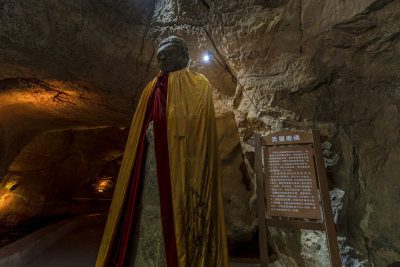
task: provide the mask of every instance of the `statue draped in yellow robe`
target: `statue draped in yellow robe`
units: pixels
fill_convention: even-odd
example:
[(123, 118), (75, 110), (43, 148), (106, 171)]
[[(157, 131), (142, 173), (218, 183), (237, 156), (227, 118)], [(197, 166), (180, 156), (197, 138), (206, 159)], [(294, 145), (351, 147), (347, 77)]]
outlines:
[[(179, 267), (194, 266), (228, 266), (228, 258), (221, 185), (219, 170), (218, 147), (214, 109), (211, 88), (206, 78), (202, 75), (185, 69), (168, 73), (166, 112), (166, 130), (168, 149), (173, 217), (176, 245), (177, 262)], [(134, 116), (112, 202), (96, 265), (98, 267), (108, 266), (110, 255), (115, 239), (116, 233), (127, 197), (128, 188), (132, 174), (136, 155), (146, 114), (147, 105), (157, 81), (156, 77), (144, 90)], [(157, 161), (162, 159), (157, 156)]]

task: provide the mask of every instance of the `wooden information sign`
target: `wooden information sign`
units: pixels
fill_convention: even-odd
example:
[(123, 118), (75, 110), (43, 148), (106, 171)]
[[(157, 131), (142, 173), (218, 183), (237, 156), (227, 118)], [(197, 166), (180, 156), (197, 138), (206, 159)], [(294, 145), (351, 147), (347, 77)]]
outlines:
[[(334, 222), (332, 212), (319, 132), (315, 130), (311, 133), (284, 131), (265, 136), (255, 135), (255, 165), (257, 185), (257, 209), (259, 228), (260, 256), (261, 266), (268, 266), (267, 226), (278, 227), (319, 230), (326, 232), (330, 254), (331, 265), (336, 267), (341, 265)], [(261, 161), (264, 155), (264, 167)], [(266, 219), (265, 214), (271, 218)]]

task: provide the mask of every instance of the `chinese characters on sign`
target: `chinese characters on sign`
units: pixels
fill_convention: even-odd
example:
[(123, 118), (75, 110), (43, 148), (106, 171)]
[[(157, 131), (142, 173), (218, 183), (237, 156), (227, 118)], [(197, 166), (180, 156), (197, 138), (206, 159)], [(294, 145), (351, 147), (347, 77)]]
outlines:
[(301, 144), (309, 144), (313, 143), (312, 136), (306, 133), (300, 132), (284, 131), (280, 131), (282, 132), (272, 134), (262, 137), (262, 141), (263, 145), (273, 146), (276, 145), (282, 145)]
[[(271, 147), (265, 148), (265, 166), (267, 174), (267, 214), (270, 216), (276, 216), (321, 219), (321, 214), (318, 197), (313, 159), (311, 146), (307, 145), (283, 147)], [(298, 138), (298, 135), (278, 136), (278, 142), (281, 138), (285, 141), (291, 138)]]
[(294, 141), (300, 141), (300, 135), (296, 134), (295, 135), (277, 136), (273, 136), (271, 137), (272, 143), (285, 142), (285, 141), (289, 142)]

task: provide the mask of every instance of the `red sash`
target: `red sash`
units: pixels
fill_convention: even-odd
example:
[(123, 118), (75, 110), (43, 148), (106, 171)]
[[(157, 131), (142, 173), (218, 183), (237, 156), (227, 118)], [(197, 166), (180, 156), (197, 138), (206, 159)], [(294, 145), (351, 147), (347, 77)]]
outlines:
[(149, 100), (138, 146), (134, 169), (121, 217), (118, 229), (115, 236), (109, 259), (108, 266), (122, 267), (124, 264), (129, 243), (133, 241), (130, 239), (133, 226), (140, 179), (143, 172), (144, 158), (146, 146), (145, 145), (146, 131), (149, 124), (153, 119), (155, 148), (157, 167), (157, 173), (159, 188), (161, 215), (163, 230), (164, 243), (167, 263), (168, 267), (178, 267), (174, 224), (173, 217), (171, 188), (167, 136), (166, 106), (168, 81), (168, 74), (161, 74), (158, 78)]

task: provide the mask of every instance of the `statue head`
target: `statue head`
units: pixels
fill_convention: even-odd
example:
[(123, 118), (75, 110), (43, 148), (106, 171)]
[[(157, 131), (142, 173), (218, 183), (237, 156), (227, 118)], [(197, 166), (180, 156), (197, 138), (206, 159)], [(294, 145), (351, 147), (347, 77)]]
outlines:
[(174, 36), (169, 36), (161, 41), (157, 53), (157, 58), (161, 71), (166, 72), (173, 72), (188, 67), (190, 58), (189, 56), (188, 49), (186, 42), (181, 38)]

